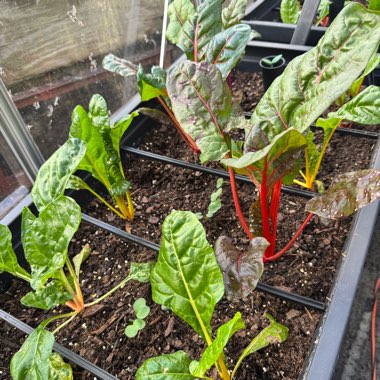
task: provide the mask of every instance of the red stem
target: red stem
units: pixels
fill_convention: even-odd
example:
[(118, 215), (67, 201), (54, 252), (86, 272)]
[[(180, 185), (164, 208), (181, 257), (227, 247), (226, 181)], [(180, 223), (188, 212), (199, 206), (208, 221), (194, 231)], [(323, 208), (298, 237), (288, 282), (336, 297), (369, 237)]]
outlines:
[(237, 191), (235, 178), (235, 174), (232, 168), (228, 167), (229, 174), (230, 178), (231, 188), (232, 193), (235, 207), (239, 220), (244, 231), (250, 240), (252, 240), (253, 236), (249, 229), (249, 227), (245, 219), (240, 206)]
[[(270, 244), (272, 240), (269, 218), (267, 203), (267, 199), (268, 195), (267, 190), (267, 174), (268, 166), (266, 158), (265, 157), (264, 171), (263, 169), (262, 177), (262, 181), (260, 189), (261, 212), (262, 216), (263, 233), (265, 240), (266, 238)], [(269, 246), (266, 251), (267, 252), (269, 247), (271, 246)]]
[(278, 210), (280, 201), (281, 193), (282, 179), (275, 184), (273, 191), (270, 207), (270, 217), (272, 224), (272, 233), (271, 238), (270, 245), (266, 251), (268, 257), (270, 257), (274, 255), (276, 243), (277, 227)]
[(312, 218), (314, 214), (310, 213), (307, 217), (303, 223), (294, 235), (284, 248), (274, 255), (270, 257), (264, 257), (264, 262), (274, 261), (275, 260), (279, 258), (291, 248), (294, 243), (301, 234), (304, 229)]
[(376, 380), (377, 376), (376, 375), (376, 324), (377, 308), (377, 304), (378, 290), (380, 286), (380, 278), (378, 278), (376, 284), (374, 294), (374, 301), (372, 313), (371, 324), (371, 346), (372, 368), (372, 380)]
[(196, 146), (195, 142), (192, 140), (190, 136), (185, 133), (179, 123), (170, 109), (166, 104), (164, 100), (159, 96), (158, 99), (161, 104), (164, 108), (172, 120), (177, 130), (180, 134), (183, 139), (187, 144), (194, 152), (198, 154), (200, 153), (200, 149)]

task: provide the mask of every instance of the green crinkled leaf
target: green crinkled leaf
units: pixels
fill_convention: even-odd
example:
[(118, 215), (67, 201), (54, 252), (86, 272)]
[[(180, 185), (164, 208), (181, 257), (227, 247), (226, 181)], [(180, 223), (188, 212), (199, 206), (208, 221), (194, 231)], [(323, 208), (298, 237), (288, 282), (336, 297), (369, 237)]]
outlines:
[(222, 21), (224, 29), (227, 29), (234, 25), (239, 24), (241, 20), (245, 15), (247, 4), (247, 0), (232, 0), (227, 7), (225, 7), (222, 11)]
[(138, 67), (139, 66), (137, 66), (131, 62), (121, 58), (119, 58), (112, 54), (108, 54), (108, 55), (104, 57), (102, 64), (103, 67), (107, 70), (118, 74), (124, 77), (132, 76), (137, 75)]
[(366, 76), (376, 69), (376, 68), (380, 63), (380, 54), (376, 53), (371, 57), (363, 73), (352, 85), (349, 91), (351, 97), (355, 97), (360, 91), (361, 87)]
[(234, 374), (242, 361), (248, 356), (253, 353), (271, 344), (280, 343), (284, 342), (288, 336), (288, 328), (285, 326), (279, 323), (269, 314), (265, 312), (265, 316), (270, 320), (270, 325), (263, 329), (250, 343), (243, 351), (239, 358), (236, 366), (233, 372)]
[(369, 0), (368, 3), (368, 9), (376, 11), (380, 11), (380, 0)]
[(49, 380), (73, 380), (73, 372), (71, 366), (67, 363), (65, 363), (61, 356), (57, 353), (54, 353), (50, 356), (49, 361)]
[(196, 13), (195, 8), (191, 0), (175, 0), (169, 5), (168, 10), (169, 22), (166, 33), (166, 37), (171, 43), (176, 44), (179, 42), (180, 33), (184, 24), (188, 19), (193, 17)]
[(241, 317), (241, 313), (237, 312), (232, 319), (218, 328), (216, 336), (211, 345), (207, 347), (203, 353), (200, 362), (194, 361), (190, 364), (190, 371), (194, 376), (203, 377), (207, 371), (216, 363), (218, 359), (223, 353), (223, 351), (230, 338), (238, 331), (246, 327)]
[(192, 375), (191, 374), (189, 368), (191, 360), (184, 351), (177, 351), (176, 353), (164, 355), (146, 360), (136, 373), (136, 380), (193, 380), (198, 378)]
[(213, 65), (207, 62), (196, 63), (189, 61), (185, 61), (178, 65), (169, 73), (167, 83), (167, 89), (171, 99), (173, 112), (184, 130), (195, 142), (201, 151), (200, 159), (203, 163), (207, 161), (219, 160), (225, 156), (229, 150), (222, 133), (227, 124), (231, 107), (231, 94), (227, 84), (223, 80), (220, 71)]
[(59, 305), (64, 305), (67, 301), (72, 299), (72, 297), (66, 290), (61, 282), (54, 279), (53, 281), (33, 292), (30, 292), (21, 298), (21, 303), (26, 306), (33, 307), (45, 310), (49, 310)]
[(143, 68), (140, 64), (137, 75), (137, 83), (142, 101), (147, 101), (157, 97), (166, 95), (165, 89), (166, 83), (166, 71), (158, 66), (153, 66), (151, 69), (151, 73), (146, 74), (143, 69)]
[(225, 236), (220, 236), (215, 243), (215, 251), (216, 257), (223, 274), (227, 299), (232, 300), (238, 298), (245, 298), (255, 289), (264, 269), (263, 258), (264, 253), (269, 244), (266, 239), (259, 237), (252, 239), (247, 251), (242, 252), (233, 245), (230, 239)]
[(43, 164), (39, 170), (31, 193), (34, 203), (38, 209), (40, 211), (59, 196), (63, 195), (70, 177), (76, 170), (86, 152), (86, 144), (81, 140), (77, 138), (71, 138), (62, 146)]
[(206, 60), (211, 63), (217, 66), (220, 71), (221, 71), (223, 79), (226, 79), (231, 70), (236, 66), (245, 52), (245, 48), (252, 36), (252, 31), (250, 26), (246, 24), (238, 24), (227, 29), (213, 36), (207, 46), (206, 55)]
[(210, 320), (216, 304), (221, 298), (224, 292), (223, 279), (212, 248), (206, 238), (205, 230), (195, 215), (190, 212), (182, 211), (173, 211), (164, 221), (162, 229), (162, 237), (158, 259), (151, 274), (152, 297), (155, 302), (170, 308), (174, 313), (186, 322), (200, 335), (205, 339), (206, 334), (211, 334)]
[(282, 0), (281, 3), (280, 8), (280, 12), (282, 23), (297, 24), (300, 14), (300, 8), (299, 1), (297, 0)]
[(138, 113), (134, 112), (116, 123), (111, 128), (108, 109), (105, 100), (99, 95), (94, 95), (90, 102), (88, 114), (81, 106), (77, 106), (74, 111), (72, 117), (72, 124), (70, 128), (70, 136), (78, 138), (86, 142), (87, 146), (87, 150), (85, 155), (77, 168), (89, 172), (104, 185), (112, 196), (123, 195), (132, 186), (124, 177), (124, 173), (121, 165), (119, 145), (123, 134)]
[(315, 47), (306, 53), (292, 60), (281, 76), (276, 79), (258, 104), (252, 117), (251, 121), (265, 131), (270, 141), (276, 135), (288, 127), (293, 127), (301, 132), (305, 131), (317, 117), (323, 113), (333, 102), (349, 89), (356, 78), (362, 73), (373, 54), (377, 51), (380, 39), (380, 13), (368, 11), (365, 7), (355, 2), (348, 5), (338, 15)]
[(222, 7), (222, 0), (212, 0), (203, 2), (199, 7), (196, 14), (188, 18), (180, 32), (178, 41), (178, 45), (184, 52), (189, 60), (198, 61), (202, 60), (208, 44), (212, 37), (222, 30), (222, 21), (221, 17)]
[(51, 355), (54, 342), (54, 335), (39, 325), (29, 336), (25, 341), (19, 351), (12, 357), (10, 369), (13, 380), (44, 380), (49, 378), (49, 359)]
[(138, 263), (132, 262), (130, 266), (130, 269), (128, 277), (132, 280), (135, 280), (141, 282), (147, 282), (150, 280), (150, 276), (152, 268), (153, 268), (154, 264), (153, 262), (143, 263)]
[(30, 274), (19, 265), (18, 262), (17, 257), (13, 249), (12, 244), (12, 236), (10, 231), (8, 227), (0, 224), (0, 273), (4, 271), (12, 274), (16, 276), (20, 276), (26, 278), (30, 278)]
[(72, 175), (69, 179), (66, 185), (66, 189), (81, 190), (89, 190), (91, 189), (90, 186), (79, 177), (74, 175)]
[(331, 112), (328, 114), (328, 118), (335, 118), (343, 120), (346, 120), (360, 124), (368, 125), (375, 124), (380, 124), (380, 87), (376, 86), (369, 86), (335, 112)]
[(79, 253), (73, 257), (72, 261), (74, 265), (74, 267), (75, 273), (79, 281), (81, 264), (89, 257), (91, 253), (91, 249), (89, 244), (85, 244)]
[[(224, 159), (220, 162), (225, 165), (238, 169), (241, 169), (246, 167), (252, 165), (257, 169), (257, 173), (255, 173), (255, 177), (261, 182), (261, 173), (265, 172), (267, 162), (267, 168), (266, 172), (267, 178), (267, 185), (268, 191), (272, 188), (277, 181), (294, 173), (297, 168), (297, 158), (298, 154), (306, 145), (306, 139), (301, 133), (291, 128), (274, 137), (270, 144), (259, 150), (246, 153), (241, 158)], [(259, 135), (258, 141), (260, 145), (262, 140)]]
[(24, 208), (23, 212), (22, 229), (22, 239), (25, 255), (27, 260), (31, 266), (32, 272), (32, 278), (31, 285), (33, 289), (38, 289), (45, 284), (48, 279), (53, 276), (55, 272), (63, 267), (68, 253), (68, 246), (72, 237), (77, 230), (81, 220), (81, 211), (79, 205), (71, 198), (65, 196), (61, 196), (44, 208), (40, 213), (38, 218), (34, 217), (28, 208)]
[(308, 201), (306, 205), (306, 211), (313, 213), (325, 218), (334, 219), (349, 216), (359, 209), (380, 198), (380, 171), (373, 169), (367, 169), (354, 172), (345, 173), (337, 176), (332, 182), (328, 189), (323, 195), (315, 197)]

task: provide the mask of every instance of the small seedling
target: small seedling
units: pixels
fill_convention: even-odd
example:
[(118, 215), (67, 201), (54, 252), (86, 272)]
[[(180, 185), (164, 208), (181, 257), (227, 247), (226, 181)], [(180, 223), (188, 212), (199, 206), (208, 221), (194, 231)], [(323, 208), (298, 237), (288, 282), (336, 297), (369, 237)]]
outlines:
[(277, 55), (272, 57), (263, 58), (262, 61), (266, 66), (273, 68), (282, 58), (283, 57), (282, 54)]
[(138, 333), (141, 330), (145, 327), (146, 323), (144, 320), (149, 314), (150, 312), (150, 307), (146, 305), (146, 300), (143, 298), (139, 298), (134, 302), (133, 306), (137, 319), (133, 320), (132, 324), (128, 325), (125, 330), (125, 335), (129, 338), (134, 338)]
[(222, 206), (222, 205), (220, 197), (222, 193), (222, 188), (223, 182), (224, 182), (222, 178), (217, 179), (217, 186), (216, 184), (217, 189), (211, 195), (211, 200), (209, 205), (208, 208), (207, 218), (212, 218), (215, 214)]

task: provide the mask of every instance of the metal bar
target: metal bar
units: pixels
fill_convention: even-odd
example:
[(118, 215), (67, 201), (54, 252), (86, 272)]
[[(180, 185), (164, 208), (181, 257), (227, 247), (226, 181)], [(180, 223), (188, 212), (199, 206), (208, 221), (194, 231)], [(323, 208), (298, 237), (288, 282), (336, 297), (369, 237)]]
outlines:
[(27, 128), (22, 118), (9, 95), (6, 87), (2, 80), (0, 80), (0, 131), (12, 151), (17, 159), (20, 165), (32, 182), (33, 182), (40, 166), (43, 164), (44, 160), (41, 154)]
[(280, 4), (281, 0), (257, 0), (251, 5), (247, 8), (247, 10), (245, 18), (254, 19), (262, 19), (270, 17), (271, 14), (274, 8), (278, 7)]
[[(87, 222), (95, 226), (103, 229), (117, 236), (126, 241), (138, 244), (157, 252), (159, 251), (159, 245), (144, 239), (138, 236), (128, 233), (120, 229), (109, 224), (92, 217), (86, 214), (82, 214), (82, 219)], [(319, 311), (324, 311), (325, 307), (324, 303), (314, 300), (310, 298), (287, 292), (279, 288), (259, 282), (256, 289), (268, 294), (279, 297), (285, 300), (293, 302), (303, 306), (312, 308)]]
[(305, 0), (302, 9), (301, 14), (299, 19), (295, 30), (291, 40), (291, 44), (304, 45), (307, 40), (319, 6), (320, 0)]
[[(106, 380), (118, 380), (118, 378), (110, 374), (106, 371), (97, 366), (80, 356), (70, 350), (55, 342), (53, 348), (53, 350), (57, 352), (71, 362), (75, 364), (88, 371), (94, 375), (99, 379)], [(33, 332), (33, 328), (9, 314), (4, 311), (0, 309), (0, 318), (28, 335)]]
[[(251, 21), (241, 21), (248, 25), (253, 29), (258, 32), (261, 36), (260, 40), (263, 41), (291, 44), (290, 43), (293, 35), (297, 25), (291, 24), (287, 24), (279, 22), (264, 21), (258, 20), (253, 20)], [(324, 34), (327, 28), (319, 26), (312, 26), (310, 30), (310, 35), (306, 42), (306, 45), (311, 46), (315, 46)]]
[[(121, 144), (120, 149), (131, 154), (142, 157), (148, 159), (157, 161), (179, 167), (196, 171), (198, 171), (215, 176), (224, 178), (229, 179), (229, 174), (225, 171), (187, 162), (185, 161), (176, 159), (161, 155), (127, 146)], [(282, 186), (282, 192), (288, 194), (299, 196), (306, 198), (312, 198), (318, 194), (307, 190), (299, 189), (288, 186)], [(241, 175), (236, 175), (236, 180), (247, 183), (252, 184), (249, 178), (245, 176)]]
[(163, 21), (162, 30), (162, 34), (160, 52), (160, 56), (159, 67), (164, 68), (165, 57), (166, 47), (166, 32), (167, 26), (168, 6), (168, 0), (165, 0), (164, 6)]

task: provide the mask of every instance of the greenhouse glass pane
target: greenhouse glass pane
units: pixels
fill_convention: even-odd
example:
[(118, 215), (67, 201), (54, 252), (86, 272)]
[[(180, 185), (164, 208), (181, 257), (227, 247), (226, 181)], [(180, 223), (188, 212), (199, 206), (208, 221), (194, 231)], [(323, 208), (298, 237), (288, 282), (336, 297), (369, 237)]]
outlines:
[[(1, 11), (0, 20), (2, 27), (0, 35), (0, 74), (8, 89), (15, 103), (44, 157), (47, 158), (67, 139), (72, 110), (79, 104), (87, 108), (92, 94), (99, 93), (105, 98), (112, 113), (123, 105), (136, 93), (135, 78), (124, 79), (103, 69), (101, 63), (104, 56), (110, 52), (147, 67), (159, 62), (160, 45), (164, 4), (163, 0), (0, 0)], [(168, 51), (166, 65), (170, 62), (171, 55)]]
[(15, 156), (9, 147), (1, 133), (0, 134), (0, 219), (6, 214), (18, 203), (25, 197), (31, 187), (29, 179), (19, 164)]

